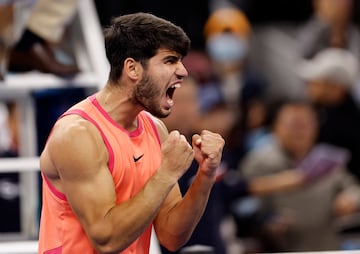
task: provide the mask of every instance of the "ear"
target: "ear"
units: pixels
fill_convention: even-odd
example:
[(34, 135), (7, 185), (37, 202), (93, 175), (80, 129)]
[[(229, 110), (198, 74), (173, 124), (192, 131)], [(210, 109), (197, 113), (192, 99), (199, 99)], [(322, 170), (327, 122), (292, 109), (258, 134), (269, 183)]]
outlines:
[(136, 61), (132, 58), (126, 58), (124, 62), (124, 71), (129, 78), (133, 80), (136, 80), (140, 78), (141, 71), (141, 67), (140, 63)]

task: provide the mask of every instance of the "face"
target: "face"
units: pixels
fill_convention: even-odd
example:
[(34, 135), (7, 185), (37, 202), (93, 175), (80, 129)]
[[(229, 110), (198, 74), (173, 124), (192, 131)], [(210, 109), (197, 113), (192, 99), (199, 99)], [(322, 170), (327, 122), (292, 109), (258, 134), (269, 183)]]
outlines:
[(188, 74), (183, 64), (181, 55), (173, 51), (162, 49), (160, 49), (156, 55), (150, 59), (142, 74), (142, 78), (136, 86), (133, 92), (132, 99), (152, 114), (157, 117), (163, 118), (168, 116), (171, 112), (174, 103), (173, 96), (176, 88), (180, 87), (183, 80)]
[(309, 107), (305, 105), (290, 104), (283, 107), (280, 111), (278, 115), (277, 119), (275, 123), (274, 130), (276, 136), (284, 148), (286, 150), (294, 156), (300, 159), (313, 145), (317, 135), (317, 122), (315, 112)]

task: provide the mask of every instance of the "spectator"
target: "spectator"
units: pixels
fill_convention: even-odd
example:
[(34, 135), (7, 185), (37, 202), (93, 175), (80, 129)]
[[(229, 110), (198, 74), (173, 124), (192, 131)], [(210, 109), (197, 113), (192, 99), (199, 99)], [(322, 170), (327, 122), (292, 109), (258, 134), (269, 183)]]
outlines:
[(353, 22), (352, 24), (354, 1), (352, 0), (313, 0), (313, 4), (314, 12), (312, 17), (301, 28), (298, 38), (300, 46), (300, 52), (302, 56), (308, 59), (313, 57), (318, 52), (329, 47), (337, 47), (350, 50), (356, 58), (360, 59), (360, 34), (358, 29)]
[[(316, 182), (310, 182), (303, 187), (287, 192), (273, 194), (262, 199), (261, 207), (267, 216), (262, 218), (262, 223), (256, 235), (261, 243), (263, 252), (294, 251), (315, 251), (335, 249), (339, 249), (339, 241), (334, 224), (335, 219), (339, 216), (352, 213), (358, 210), (360, 202), (359, 187), (354, 178), (339, 166), (333, 167), (327, 173), (318, 178)], [(275, 114), (272, 132), (274, 137), (272, 142), (248, 154), (239, 166), (243, 176), (247, 179), (255, 179), (262, 176), (275, 174), (288, 171), (296, 171), (300, 164), (304, 160), (311, 149), (315, 147), (318, 130), (318, 124), (315, 112), (309, 104), (302, 102), (291, 102), (281, 104)]]
[(298, 72), (301, 78), (305, 81), (307, 90), (308, 97), (315, 106), (318, 114), (320, 126), (318, 141), (327, 143), (346, 148), (351, 152), (351, 160), (349, 161), (348, 168), (350, 172), (360, 179), (360, 138), (359, 134), (360, 124), (360, 113), (352, 94), (353, 87), (358, 80), (359, 68), (359, 63), (356, 57), (350, 52), (344, 49), (332, 48), (328, 48), (320, 52), (313, 58), (300, 64)]
[[(265, 92), (267, 85), (266, 81), (248, 64), (247, 57), (250, 49), (249, 45), (249, 41), (251, 34), (251, 25), (245, 14), (241, 10), (231, 6), (222, 6), (213, 11), (205, 24), (204, 30), (204, 34), (206, 41), (206, 51), (210, 59), (213, 72), (213, 78), (209, 81), (201, 86), (199, 93), (201, 110), (205, 112), (215, 111), (214, 115), (228, 115), (232, 121), (211, 121), (223, 126), (224, 134), (227, 144), (225, 148), (224, 155), (226, 166), (231, 169), (235, 169), (238, 162), (242, 154), (242, 144), (245, 134), (244, 132), (250, 131), (252, 123), (247, 126), (243, 126), (255, 118), (252, 118), (253, 109), (262, 104), (262, 97)], [(263, 119), (260, 120), (256, 127), (262, 124)]]
[(35, 70), (46, 73), (51, 73), (63, 77), (67, 77), (72, 76), (79, 72), (78, 67), (74, 64), (66, 64), (59, 61), (55, 54), (53, 46), (60, 41), (68, 24), (72, 19), (77, 8), (78, 1), (76, 0), (57, 1), (37, 0), (31, 10), (30, 16), (26, 24), (23, 32), (20, 38), (10, 50), (8, 64), (8, 69), (15, 72)]
[(242, 76), (244, 72), (244, 63), (246, 58), (248, 47), (248, 39), (250, 31), (250, 24), (246, 17), (241, 10), (231, 7), (223, 7), (214, 11), (209, 17), (204, 28), (204, 33), (206, 40), (206, 49), (211, 61), (215, 77), (214, 83), (204, 87), (203, 94), (210, 93), (214, 94), (212, 100), (210, 99), (202, 106), (203, 110), (207, 110), (218, 103), (224, 103), (228, 106), (234, 108), (238, 108), (240, 100), (241, 90), (244, 85), (244, 80)]

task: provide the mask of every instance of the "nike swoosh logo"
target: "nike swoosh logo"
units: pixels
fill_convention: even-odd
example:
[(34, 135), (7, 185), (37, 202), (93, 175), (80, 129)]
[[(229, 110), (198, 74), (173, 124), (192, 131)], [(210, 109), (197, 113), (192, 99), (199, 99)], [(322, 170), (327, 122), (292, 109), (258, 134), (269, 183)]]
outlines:
[(136, 162), (140, 160), (144, 155), (143, 153), (142, 155), (141, 155), (138, 157), (133, 156), (134, 162)]

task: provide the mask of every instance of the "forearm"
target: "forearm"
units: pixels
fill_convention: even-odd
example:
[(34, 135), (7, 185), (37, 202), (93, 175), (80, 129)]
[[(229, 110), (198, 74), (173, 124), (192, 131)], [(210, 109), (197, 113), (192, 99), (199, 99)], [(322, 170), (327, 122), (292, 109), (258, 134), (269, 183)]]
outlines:
[(170, 250), (176, 250), (186, 243), (196, 226), (204, 212), (213, 185), (214, 185), (216, 178), (216, 171), (218, 168), (221, 161), (222, 150), (224, 145), (224, 140), (220, 135), (206, 130), (202, 130), (201, 135), (195, 134), (192, 138), (192, 145), (194, 153), (194, 157), (198, 164), (199, 168), (193, 182), (182, 199), (168, 209), (162, 210), (156, 220), (155, 228), (159, 241)]
[(254, 178), (248, 183), (249, 193), (256, 195), (263, 195), (270, 194), (275, 192), (284, 191), (298, 187), (302, 185), (304, 181), (302, 174), (295, 170), (289, 170), (281, 172), (270, 175), (259, 177)]
[(181, 201), (176, 204), (168, 213), (165, 220), (163, 220), (157, 224), (157, 235), (159, 240), (162, 244), (170, 249), (175, 250), (185, 244), (190, 237), (204, 212), (213, 185), (216, 179), (205, 175), (199, 170), (194, 180)]
[(140, 192), (136, 194), (133, 198), (110, 209), (104, 218), (91, 226), (90, 236), (92, 236), (93, 243), (98, 251), (101, 253), (118, 253), (126, 248), (137, 238), (141, 235), (144, 231), (153, 221), (165, 199), (170, 191), (176, 183), (167, 179), (156, 172), (153, 177), (149, 180)]

